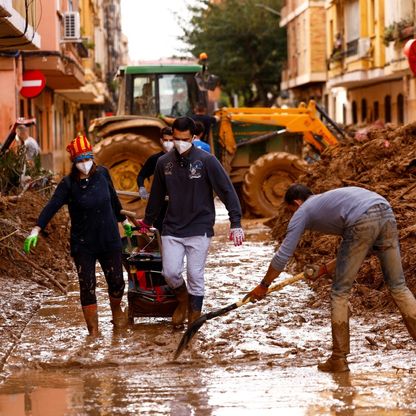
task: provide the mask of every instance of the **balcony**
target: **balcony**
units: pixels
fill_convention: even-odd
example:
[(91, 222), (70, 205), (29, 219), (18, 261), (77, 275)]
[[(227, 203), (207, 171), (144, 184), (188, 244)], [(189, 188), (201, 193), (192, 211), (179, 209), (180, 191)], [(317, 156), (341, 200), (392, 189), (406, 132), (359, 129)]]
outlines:
[(403, 43), (414, 36), (416, 32), (416, 27), (412, 18), (404, 19), (397, 22), (391, 24), (384, 29), (384, 45), (389, 46), (391, 42), (398, 43)]
[[(31, 25), (26, 25), (25, 15), (25, 11), (20, 11), (20, 8), (15, 9), (12, 5), (12, 0), (3, 0), (0, 5), (0, 45), (1, 49), (20, 49), (20, 47), (27, 49), (40, 49), (40, 36)], [(30, 4), (28, 11), (28, 16), (29, 22), (36, 21), (36, 17), (34, 17), (34, 5)]]

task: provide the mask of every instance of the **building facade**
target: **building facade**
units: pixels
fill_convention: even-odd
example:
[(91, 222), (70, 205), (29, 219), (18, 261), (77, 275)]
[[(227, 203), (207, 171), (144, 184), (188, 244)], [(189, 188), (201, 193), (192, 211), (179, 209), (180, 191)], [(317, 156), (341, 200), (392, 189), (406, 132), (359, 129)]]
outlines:
[(285, 27), (287, 31), (287, 53), (288, 59), (286, 68), (282, 74), (281, 90), (288, 92), (289, 98), (292, 105), (296, 105), (301, 101), (307, 101), (312, 98), (320, 102), (323, 96), (326, 79), (326, 54), (325, 31), (325, 2), (322, 0), (286, 0), (281, 10), (280, 26)]
[[(114, 105), (108, 83), (108, 69), (122, 63), (107, 53), (108, 33), (106, 29), (105, 0), (66, 0), (42, 2), (42, 11), (36, 2), (26, 2), (22, 0), (4, 0), (0, 3), (1, 29), (0, 36), (0, 84), (2, 91), (0, 102), (0, 142), (7, 136), (10, 127), (18, 117), (36, 117), (36, 127), (32, 128), (31, 134), (38, 140), (41, 147), (42, 166), (60, 174), (68, 172), (70, 164), (65, 147), (79, 131), (87, 132), (89, 122), (93, 117), (101, 116)], [(22, 78), (27, 71), (40, 71), (46, 79), (46, 86), (39, 95), (27, 98), (21, 94)], [(27, 26), (26, 33), (18, 38), (19, 43), (12, 36), (22, 35)], [(25, 12), (25, 4), (30, 4), (29, 13)], [(10, 27), (8, 32), (4, 33), (6, 27)]]
[(329, 113), (338, 122), (357, 125), (371, 123), (377, 120), (388, 123), (403, 124), (412, 120), (416, 97), (414, 76), (410, 72), (409, 66), (403, 51), (406, 41), (414, 36), (415, 0), (327, 0), (326, 5), (327, 50), (328, 72), (327, 88), (328, 94), (327, 100)]

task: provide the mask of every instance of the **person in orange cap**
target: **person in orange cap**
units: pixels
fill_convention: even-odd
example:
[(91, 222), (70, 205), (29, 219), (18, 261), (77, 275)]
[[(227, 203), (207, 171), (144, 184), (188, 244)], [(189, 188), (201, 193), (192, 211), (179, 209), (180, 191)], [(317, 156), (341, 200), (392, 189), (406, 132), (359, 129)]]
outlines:
[(64, 205), (68, 206), (71, 221), (70, 240), (71, 255), (74, 260), (78, 274), (80, 291), (80, 299), (85, 320), (90, 335), (95, 336), (99, 335), (98, 326), (95, 267), (97, 259), (103, 270), (108, 287), (108, 291), (114, 326), (125, 326), (126, 318), (121, 308), (121, 302), (125, 287), (122, 268), (122, 246), (117, 222), (122, 222), (127, 235), (131, 236), (132, 226), (121, 212), (122, 208), (107, 168), (95, 164), (91, 145), (85, 136), (80, 134), (65, 148), (69, 152), (72, 163), (71, 173), (61, 180), (51, 198), (39, 215), (36, 225), (26, 239), (24, 245), (24, 251), (28, 254), (37, 243), (39, 231), (45, 228), (57, 211)]

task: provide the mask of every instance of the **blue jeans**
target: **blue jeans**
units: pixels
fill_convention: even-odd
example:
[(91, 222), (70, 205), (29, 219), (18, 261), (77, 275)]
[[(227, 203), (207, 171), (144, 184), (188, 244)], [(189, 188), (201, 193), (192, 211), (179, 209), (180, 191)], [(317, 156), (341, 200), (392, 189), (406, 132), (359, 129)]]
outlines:
[(348, 298), (354, 281), (360, 267), (369, 251), (372, 250), (378, 256), (382, 269), (384, 280), (395, 302), (399, 308), (406, 322), (406, 318), (416, 319), (416, 300), (406, 284), (401, 261), (397, 227), (396, 221), (391, 207), (383, 204), (378, 204), (368, 209), (357, 221), (354, 225), (345, 229), (342, 241), (338, 251), (335, 275), (331, 293), (331, 314), (332, 324), (348, 324)]

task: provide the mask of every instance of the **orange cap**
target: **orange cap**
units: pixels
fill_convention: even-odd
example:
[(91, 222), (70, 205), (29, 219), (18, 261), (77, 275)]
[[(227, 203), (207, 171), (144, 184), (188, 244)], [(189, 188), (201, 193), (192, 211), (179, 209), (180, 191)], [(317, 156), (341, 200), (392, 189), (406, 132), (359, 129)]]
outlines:
[(77, 137), (73, 140), (71, 142), (65, 149), (70, 153), (70, 157), (71, 161), (76, 161), (77, 159), (81, 160), (87, 158), (92, 158), (93, 156), (92, 147), (87, 138), (83, 134), (79, 133)]

